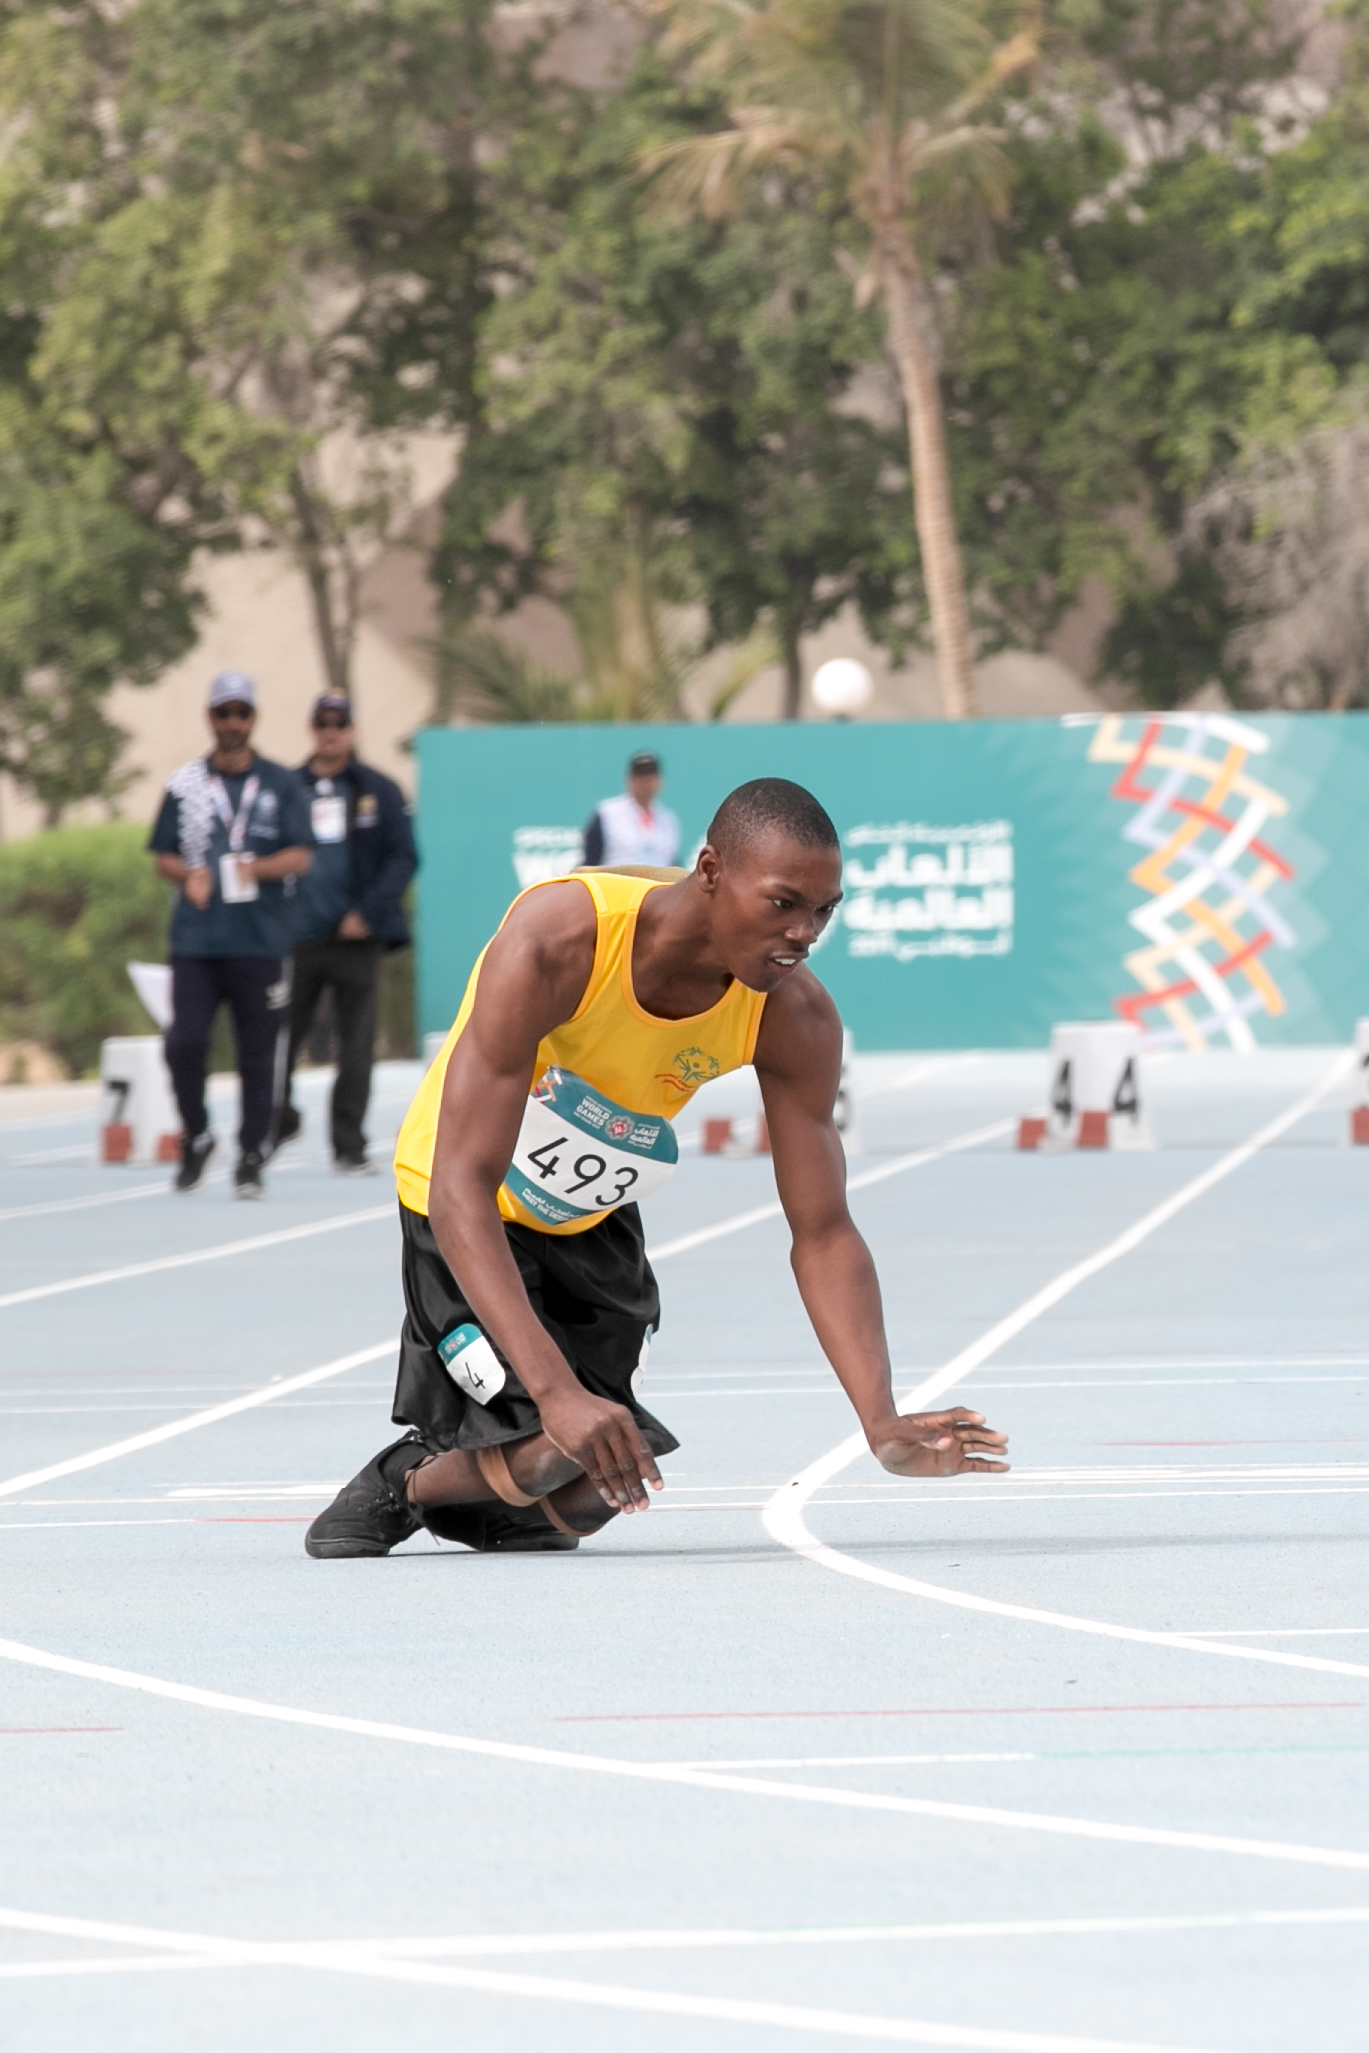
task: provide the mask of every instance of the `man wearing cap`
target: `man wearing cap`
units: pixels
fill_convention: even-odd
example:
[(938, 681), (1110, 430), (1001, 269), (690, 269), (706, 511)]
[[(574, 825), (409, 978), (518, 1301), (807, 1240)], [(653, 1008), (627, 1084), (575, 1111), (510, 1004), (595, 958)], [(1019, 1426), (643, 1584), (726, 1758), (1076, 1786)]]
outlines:
[(250, 745), (257, 703), (256, 683), (243, 673), (224, 672), (213, 678), (207, 709), (215, 746), (207, 757), (189, 761), (169, 779), (150, 842), (159, 874), (178, 887), (170, 925), (173, 1019), (166, 1036), (166, 1055), (183, 1124), (181, 1163), (173, 1187), (185, 1193), (199, 1186), (215, 1146), (205, 1106), (205, 1080), (215, 1015), (225, 1002), (232, 1015), (241, 1089), (240, 1153), (232, 1184), (236, 1197), (262, 1197), (262, 1169), (269, 1150), (277, 1088), (284, 1080), (291, 941), (287, 896), (310, 865), (308, 809), (297, 779), (290, 769), (257, 756)]
[(670, 867), (679, 863), (680, 831), (675, 813), (656, 802), (663, 780), (660, 759), (652, 751), (640, 751), (632, 756), (627, 767), (625, 792), (599, 802), (585, 829), (583, 862), (587, 866), (621, 866)]
[(408, 805), (397, 783), (356, 759), (353, 710), (346, 695), (327, 692), (317, 699), (311, 717), (313, 752), (297, 773), (309, 808), (314, 851), (310, 873), (301, 882), (293, 904), (294, 948), (286, 1099), (278, 1129), (278, 1145), (300, 1133), (303, 1122), (290, 1097), (290, 1078), (325, 991), (330, 992), (339, 1048), (337, 1073), (330, 1104), (330, 1135), (335, 1169), (345, 1175), (373, 1175), (363, 1129), (370, 1091), (380, 969), (385, 952), (408, 945), (409, 931), (400, 900), (418, 866)]

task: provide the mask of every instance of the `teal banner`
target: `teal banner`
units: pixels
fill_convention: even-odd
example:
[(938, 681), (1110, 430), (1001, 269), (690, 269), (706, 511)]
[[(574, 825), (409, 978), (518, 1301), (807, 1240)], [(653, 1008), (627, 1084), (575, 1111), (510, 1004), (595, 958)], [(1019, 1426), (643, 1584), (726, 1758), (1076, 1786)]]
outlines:
[(817, 794), (842, 835), (845, 900), (812, 962), (862, 1049), (1042, 1046), (1054, 1021), (1122, 1016), (1138, 1021), (1154, 1047), (1247, 1048), (1258, 1044), (1343, 1042), (1369, 1006), (1369, 714), (1248, 716), (1173, 713), (1042, 722), (441, 728), (419, 733), (419, 1012), (424, 1033), (449, 1026), (474, 960), (519, 889), (574, 867), (594, 804), (620, 790), (627, 756), (645, 746), (659, 752), (690, 862), (723, 795), (762, 774), (789, 777)]

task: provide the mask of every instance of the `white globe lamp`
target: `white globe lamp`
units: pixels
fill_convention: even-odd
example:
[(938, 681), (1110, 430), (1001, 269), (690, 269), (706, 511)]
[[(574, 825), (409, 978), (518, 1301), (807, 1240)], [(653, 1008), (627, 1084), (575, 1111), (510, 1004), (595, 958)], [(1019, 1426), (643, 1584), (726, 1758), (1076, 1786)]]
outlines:
[(820, 711), (837, 719), (848, 719), (864, 710), (869, 703), (873, 692), (873, 680), (867, 667), (858, 660), (850, 658), (836, 658), (824, 662), (813, 675), (811, 690), (814, 703)]

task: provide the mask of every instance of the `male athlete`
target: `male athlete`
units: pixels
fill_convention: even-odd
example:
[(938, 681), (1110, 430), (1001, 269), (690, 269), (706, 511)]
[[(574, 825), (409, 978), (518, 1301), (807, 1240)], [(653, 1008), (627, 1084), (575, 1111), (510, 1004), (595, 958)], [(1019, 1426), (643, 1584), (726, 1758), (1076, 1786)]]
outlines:
[(693, 872), (590, 869), (524, 891), (477, 962), (446, 1045), (419, 1089), (396, 1144), (406, 1309), (393, 1418), (412, 1430), (370, 1462), (310, 1527), (305, 1548), (315, 1557), (382, 1555), (423, 1527), (482, 1551), (571, 1548), (619, 1512), (644, 1511), (662, 1483), (655, 1458), (679, 1444), (637, 1401), (633, 1379), (660, 1318), (636, 1200), (668, 1176), (677, 1155), (671, 1121), (702, 1081), (752, 1062), (760, 1079), (780, 1198), (792, 1232), (792, 1265), (810, 1320), (882, 1466), (902, 1476), (1003, 1469), (1006, 1439), (965, 1408), (905, 1417), (895, 1411), (875, 1266), (846, 1209), (843, 1152), (833, 1121), (843, 1039), (834, 1003), (804, 962), (841, 899), (839, 836), (809, 792), (781, 778), (743, 784), (722, 803)]

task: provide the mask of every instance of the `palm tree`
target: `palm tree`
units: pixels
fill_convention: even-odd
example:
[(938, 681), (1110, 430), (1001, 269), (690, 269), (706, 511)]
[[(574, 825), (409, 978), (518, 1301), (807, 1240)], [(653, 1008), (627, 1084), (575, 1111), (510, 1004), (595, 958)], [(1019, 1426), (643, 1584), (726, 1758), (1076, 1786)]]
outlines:
[(724, 96), (734, 126), (721, 133), (679, 141), (650, 152), (643, 161), (671, 196), (713, 217), (729, 212), (748, 178), (772, 165), (808, 166), (838, 184), (869, 236), (870, 268), (857, 291), (865, 300), (881, 293), (907, 417), (916, 522), (945, 716), (964, 719), (973, 712), (972, 650), (962, 568), (955, 529), (927, 259), (950, 220), (970, 206), (1001, 214), (1008, 184), (1000, 130), (974, 119), (1005, 81), (1034, 62), (1039, 47), (1038, 0), (1027, 0), (1027, 25), (997, 45), (968, 0), (675, 0), (665, 41)]

